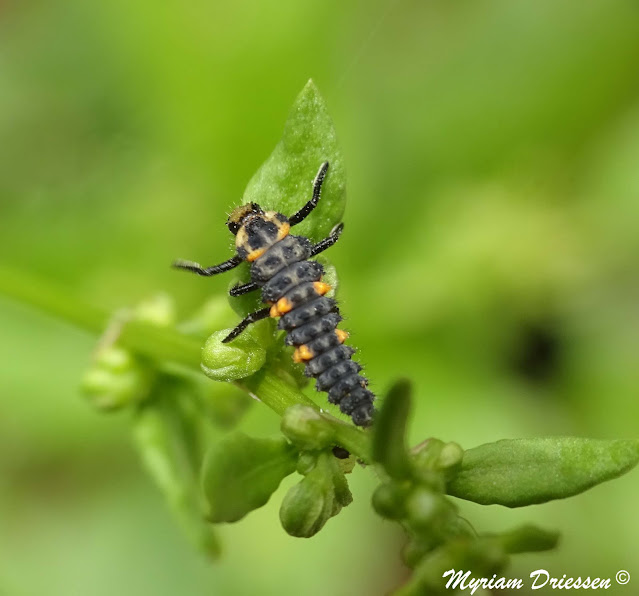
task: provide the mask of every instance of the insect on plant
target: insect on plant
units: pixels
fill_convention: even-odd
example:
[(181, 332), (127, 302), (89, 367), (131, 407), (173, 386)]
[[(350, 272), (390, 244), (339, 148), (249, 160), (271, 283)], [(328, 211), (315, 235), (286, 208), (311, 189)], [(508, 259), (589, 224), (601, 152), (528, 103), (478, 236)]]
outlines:
[(229, 216), (227, 226), (235, 236), (236, 254), (225, 262), (206, 268), (194, 262), (179, 260), (173, 263), (174, 267), (205, 276), (211, 276), (231, 270), (245, 261), (250, 263), (250, 283), (234, 286), (230, 291), (231, 296), (238, 296), (261, 289), (262, 301), (270, 305), (246, 316), (222, 341), (226, 343), (234, 339), (251, 324), (268, 317), (279, 318), (278, 328), (287, 332), (285, 343), (295, 346), (294, 362), (305, 363), (305, 374), (316, 379), (316, 389), (328, 393), (329, 402), (339, 405), (341, 411), (350, 416), (357, 426), (368, 426), (372, 423), (374, 394), (367, 388), (368, 380), (360, 374), (361, 366), (351, 359), (356, 350), (344, 344), (349, 333), (336, 327), (342, 318), (335, 300), (326, 296), (332, 287), (321, 280), (324, 270), (321, 264), (310, 259), (335, 244), (343, 231), (343, 223), (338, 224), (326, 238), (315, 244), (307, 237), (290, 234), (290, 229), (304, 220), (319, 203), (322, 186), (330, 164), (326, 161), (321, 166), (313, 183), (312, 197), (301, 209), (289, 217), (275, 211), (265, 211), (254, 202), (238, 207)]

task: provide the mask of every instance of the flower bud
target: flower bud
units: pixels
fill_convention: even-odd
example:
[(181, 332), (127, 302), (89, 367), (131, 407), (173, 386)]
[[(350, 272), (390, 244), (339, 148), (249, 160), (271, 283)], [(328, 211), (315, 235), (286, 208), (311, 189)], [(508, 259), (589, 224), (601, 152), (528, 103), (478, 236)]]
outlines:
[(392, 520), (402, 519), (405, 515), (405, 501), (407, 494), (406, 489), (394, 482), (389, 482), (379, 486), (374, 493), (372, 499), (372, 503), (375, 510), (381, 517)]
[(451, 516), (454, 512), (454, 508), (446, 500), (442, 495), (434, 492), (424, 487), (418, 487), (413, 490), (406, 500), (406, 509), (410, 524), (418, 530), (434, 534), (439, 536), (442, 530), (450, 522)]
[(207, 340), (202, 351), (202, 368), (207, 376), (214, 380), (228, 382), (248, 377), (255, 373), (264, 365), (266, 357), (266, 351), (254, 338), (250, 330), (245, 331), (230, 343), (221, 343), (223, 339), (230, 333), (231, 329), (216, 331)]
[(153, 381), (153, 373), (127, 351), (116, 346), (109, 346), (101, 349), (91, 367), (85, 374), (81, 384), (81, 388), (87, 399), (95, 407), (102, 410), (116, 410), (133, 403), (139, 403), (148, 397)]
[(310, 472), (303, 480), (289, 489), (282, 503), (280, 510), (280, 519), (283, 527), (289, 535), (297, 537), (311, 537), (321, 530), (333, 513), (334, 507), (334, 497), (333, 490), (323, 473), (317, 473), (318, 468)]
[(461, 463), (464, 453), (463, 448), (458, 444), (454, 442), (449, 442), (443, 446), (436, 460), (436, 466), (441, 469), (448, 469), (458, 467)]

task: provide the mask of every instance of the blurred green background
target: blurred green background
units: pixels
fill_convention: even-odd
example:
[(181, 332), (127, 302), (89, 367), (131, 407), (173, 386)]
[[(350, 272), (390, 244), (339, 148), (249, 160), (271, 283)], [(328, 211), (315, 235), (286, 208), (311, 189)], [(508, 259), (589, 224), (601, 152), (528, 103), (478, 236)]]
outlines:
[[(178, 256), (213, 264), (230, 255), (230, 237), (223, 224), (250, 177), (278, 141), (289, 106), (309, 77), (313, 77), (329, 104), (343, 147), (349, 175), (345, 235), (329, 255), (340, 273), (342, 309), (374, 388), (381, 393), (397, 376), (409, 376), (416, 384), (417, 406), (411, 431), (415, 442), (433, 435), (469, 447), (496, 439), (548, 435), (574, 435), (601, 438), (636, 437), (639, 412), (639, 8), (631, 1), (418, 2), (413, 0), (350, 2), (146, 0), (104, 2), (7, 0), (0, 7), (0, 261), (60, 284), (87, 301), (112, 310), (163, 290), (176, 297), (182, 316), (226, 288), (228, 279), (203, 279), (175, 274), (167, 265)], [(131, 444), (127, 415), (101, 416), (81, 400), (78, 385), (96, 338), (0, 297), (0, 594), (66, 596), (210, 594), (380, 594), (402, 580), (401, 533), (375, 516), (368, 505), (374, 475), (358, 469), (352, 479), (355, 502), (311, 541), (287, 537), (276, 514), (286, 483), (266, 507), (221, 530), (226, 555), (211, 565), (191, 548), (140, 465)], [(524, 577), (541, 566), (556, 574), (611, 577), (622, 567), (631, 573), (628, 595), (639, 578), (638, 472), (572, 499), (516, 511), (459, 503), (478, 530), (498, 531), (528, 520), (564, 531), (558, 552), (517, 558), (508, 576)], [(278, 418), (256, 405), (242, 424), (256, 435), (277, 433)]]

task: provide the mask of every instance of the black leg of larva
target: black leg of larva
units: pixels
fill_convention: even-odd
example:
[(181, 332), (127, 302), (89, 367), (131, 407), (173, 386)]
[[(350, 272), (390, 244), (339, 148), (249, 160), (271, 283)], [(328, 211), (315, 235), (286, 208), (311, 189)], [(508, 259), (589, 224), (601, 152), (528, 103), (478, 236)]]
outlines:
[(270, 313), (270, 307), (266, 307), (250, 314), (246, 317), (232, 330), (230, 334), (223, 339), (221, 343), (227, 343), (233, 340), (245, 330), (248, 325), (268, 317)]
[(293, 226), (304, 220), (313, 210), (317, 205), (320, 199), (322, 184), (325, 178), (330, 163), (327, 161), (321, 165), (319, 170), (313, 183), (313, 191), (312, 198), (297, 212), (289, 218), (290, 225)]
[(199, 263), (183, 260), (177, 260), (171, 265), (175, 268), (192, 272), (204, 276), (210, 276), (228, 271), (238, 266), (243, 260), (237, 255), (235, 255), (223, 263), (207, 268), (203, 268)]
[(334, 245), (338, 240), (343, 230), (344, 225), (341, 223), (335, 227), (329, 236), (313, 246), (311, 250), (311, 257), (316, 255), (320, 253)]
[(231, 288), (228, 294), (233, 297), (237, 297), (258, 289), (260, 287), (254, 282), (250, 282), (242, 285), (237, 285)]

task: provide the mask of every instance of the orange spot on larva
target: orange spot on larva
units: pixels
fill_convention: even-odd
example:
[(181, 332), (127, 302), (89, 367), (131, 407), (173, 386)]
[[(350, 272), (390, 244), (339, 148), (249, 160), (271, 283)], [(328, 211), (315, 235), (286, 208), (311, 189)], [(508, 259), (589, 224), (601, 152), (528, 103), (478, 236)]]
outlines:
[(271, 308), (268, 314), (272, 317), (277, 317), (287, 313), (291, 311), (293, 307), (292, 303), (286, 298), (280, 298)]
[(253, 250), (247, 255), (246, 259), (248, 262), (252, 262), (256, 260), (260, 257), (266, 252), (266, 248), (261, 248)]
[(306, 345), (299, 345), (296, 349), (293, 355), (294, 362), (298, 363), (307, 361), (312, 359), (315, 355), (311, 349)]
[(280, 224), (278, 228), (277, 239), (278, 241), (281, 240), (289, 234), (290, 230), (290, 224), (287, 222), (285, 222)]
[(349, 333), (345, 331), (340, 329), (336, 329), (335, 332), (340, 343), (344, 343), (347, 338), (349, 337)]
[(322, 296), (331, 290), (331, 286), (325, 282), (317, 281), (313, 282), (313, 286), (316, 292), (321, 296)]

